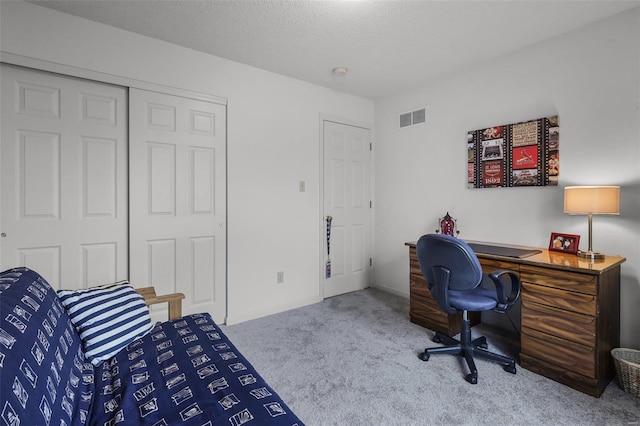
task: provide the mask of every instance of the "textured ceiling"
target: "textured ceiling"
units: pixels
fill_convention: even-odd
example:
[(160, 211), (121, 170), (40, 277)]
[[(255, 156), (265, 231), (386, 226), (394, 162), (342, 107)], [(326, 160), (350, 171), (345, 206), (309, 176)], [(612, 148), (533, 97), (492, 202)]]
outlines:
[[(186, 0), (179, 1), (157, 0), (102, 0), (66, 1), (51, 0), (31, 2), (64, 12), (270, 71), (372, 99), (388, 96), (427, 85), (444, 75), (503, 55), (640, 5), (640, 1), (548, 0), (526, 1), (418, 1), (394, 0), (332, 1), (210, 0), (206, 1)], [(348, 75), (341, 77), (333, 76), (331, 70), (338, 66), (348, 67)]]

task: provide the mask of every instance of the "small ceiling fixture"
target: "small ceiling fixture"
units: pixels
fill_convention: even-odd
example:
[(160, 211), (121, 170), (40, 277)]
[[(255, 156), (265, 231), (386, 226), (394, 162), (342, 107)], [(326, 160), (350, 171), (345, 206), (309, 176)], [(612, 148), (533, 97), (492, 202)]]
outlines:
[(338, 76), (344, 76), (347, 74), (348, 70), (346, 67), (334, 67), (332, 71), (333, 75)]

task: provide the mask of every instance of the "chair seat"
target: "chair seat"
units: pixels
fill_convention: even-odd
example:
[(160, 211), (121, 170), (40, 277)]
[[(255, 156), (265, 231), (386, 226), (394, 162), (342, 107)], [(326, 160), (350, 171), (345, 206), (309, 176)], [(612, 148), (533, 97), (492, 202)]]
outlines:
[(490, 310), (496, 307), (498, 303), (496, 291), (479, 287), (477, 287), (471, 290), (459, 291), (453, 290), (449, 290), (449, 302), (451, 306), (459, 310), (476, 311), (483, 311)]

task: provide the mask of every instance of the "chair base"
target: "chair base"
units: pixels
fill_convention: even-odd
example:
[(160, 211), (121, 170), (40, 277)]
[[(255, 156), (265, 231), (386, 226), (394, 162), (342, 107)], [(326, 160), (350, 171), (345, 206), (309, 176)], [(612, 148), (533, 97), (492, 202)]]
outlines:
[(487, 343), (485, 337), (481, 337), (471, 340), (471, 327), (469, 321), (463, 319), (461, 324), (460, 341), (443, 334), (437, 332), (432, 340), (437, 343), (445, 343), (445, 346), (434, 348), (428, 348), (418, 356), (422, 361), (428, 361), (431, 355), (438, 354), (450, 354), (462, 356), (464, 357), (469, 368), (470, 372), (465, 378), (470, 384), (477, 384), (478, 374), (476, 366), (474, 361), (474, 357), (484, 359), (501, 364), (504, 370), (512, 374), (516, 374), (515, 360), (508, 357), (487, 351)]

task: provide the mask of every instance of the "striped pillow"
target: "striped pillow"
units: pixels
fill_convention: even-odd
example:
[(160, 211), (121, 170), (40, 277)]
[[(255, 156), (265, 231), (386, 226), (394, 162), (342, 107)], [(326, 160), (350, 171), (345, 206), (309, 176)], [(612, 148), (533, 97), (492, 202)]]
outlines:
[(94, 287), (82, 290), (58, 290), (58, 296), (66, 309), (83, 343), (85, 356), (95, 367), (103, 361), (109, 359), (131, 342), (145, 335), (154, 327), (144, 300), (125, 280), (111, 285)]

